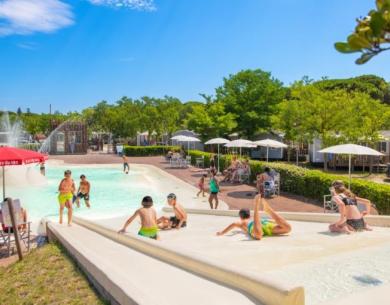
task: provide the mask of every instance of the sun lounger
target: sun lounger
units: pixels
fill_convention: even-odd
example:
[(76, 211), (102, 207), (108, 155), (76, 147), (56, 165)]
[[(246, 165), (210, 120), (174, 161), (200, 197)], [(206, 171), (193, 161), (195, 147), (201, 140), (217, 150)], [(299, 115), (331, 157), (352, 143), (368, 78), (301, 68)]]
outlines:
[[(14, 252), (16, 247), (14, 233), (8, 209), (8, 203), (3, 201), (0, 205), (1, 210), (0, 223), (1, 224), (0, 231), (0, 247), (7, 247), (8, 257)], [(15, 221), (19, 230), (20, 240), (28, 251), (30, 250), (31, 238), (31, 222), (24, 221), (22, 216), (22, 209), (19, 199), (13, 200), (13, 204), (15, 216)]]

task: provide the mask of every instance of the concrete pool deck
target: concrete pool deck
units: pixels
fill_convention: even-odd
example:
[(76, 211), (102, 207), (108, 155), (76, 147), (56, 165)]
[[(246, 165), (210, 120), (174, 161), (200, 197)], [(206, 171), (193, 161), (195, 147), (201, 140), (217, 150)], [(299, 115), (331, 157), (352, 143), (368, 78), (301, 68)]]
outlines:
[(131, 249), (75, 224), (70, 228), (65, 225), (60, 225), (53, 222), (49, 224), (50, 230), (76, 260), (78, 264), (91, 279), (94, 285), (98, 286), (101, 293), (106, 295), (112, 304), (129, 305), (137, 304), (142, 305), (180, 305), (184, 304), (195, 305), (223, 304), (228, 305), (250, 305), (259, 304), (240, 292), (203, 278)]
[[(375, 227), (374, 231), (348, 235), (330, 234), (327, 230), (327, 225), (323, 223), (292, 221), (293, 230), (289, 236), (265, 238), (261, 241), (255, 241), (238, 231), (234, 231), (226, 236), (218, 237), (214, 233), (236, 219), (232, 217), (200, 215), (190, 214), (188, 227), (182, 230), (160, 231), (161, 240), (156, 243), (176, 252), (195, 257), (201, 257), (222, 266), (246, 273), (261, 275), (292, 287), (305, 286), (306, 304), (330, 304), (344, 298), (350, 298), (353, 294), (358, 293), (364, 288), (366, 299), (370, 291), (374, 292), (377, 299), (384, 293), (378, 296), (376, 291), (384, 291), (372, 288), (376, 285), (364, 284), (351, 287), (351, 283), (358, 281), (367, 276), (363, 266), (359, 266), (360, 260), (374, 257), (380, 252), (380, 265), (386, 257), (379, 250), (384, 247), (390, 252), (390, 228)], [(118, 230), (126, 219), (120, 218), (93, 221), (95, 223), (111, 230)], [(381, 265), (388, 270), (383, 271), (378, 279), (368, 276), (368, 281), (378, 281), (380, 288), (390, 285), (390, 270), (388, 265)], [(129, 236), (134, 236), (137, 232), (139, 224), (135, 223), (128, 228)], [(337, 287), (341, 284), (333, 278), (336, 274), (347, 283), (346, 287)], [(340, 274), (340, 265), (351, 265), (345, 272)], [(386, 303), (376, 302), (377, 305)]]
[[(160, 231), (161, 243), (177, 251), (186, 251), (211, 258), (228, 265), (250, 271), (261, 272), (277, 269), (287, 265), (295, 264), (347, 252), (356, 251), (390, 242), (390, 228), (375, 227), (374, 231), (350, 235), (329, 233), (327, 224), (314, 222), (304, 222), (290, 221), (294, 230), (288, 235), (269, 238), (265, 237), (260, 241), (253, 240), (239, 230), (234, 230), (224, 236), (216, 236), (216, 232), (221, 230), (229, 224), (237, 220), (238, 218), (222, 216), (189, 214), (188, 226), (181, 230)], [(126, 217), (93, 221), (98, 224), (115, 231), (120, 229), (127, 217)], [(137, 234), (140, 224), (136, 221), (128, 227), (128, 234)], [(282, 252), (287, 255), (274, 255)]]

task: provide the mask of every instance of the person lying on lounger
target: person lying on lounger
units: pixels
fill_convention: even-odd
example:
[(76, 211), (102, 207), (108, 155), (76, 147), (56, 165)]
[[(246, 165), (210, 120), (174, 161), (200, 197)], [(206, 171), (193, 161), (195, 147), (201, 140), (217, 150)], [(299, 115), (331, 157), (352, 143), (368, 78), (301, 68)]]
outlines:
[(177, 202), (177, 198), (175, 194), (172, 193), (167, 196), (167, 201), (169, 206), (173, 207), (174, 216), (168, 217), (163, 216), (158, 219), (157, 223), (160, 229), (174, 229), (172, 228), (178, 229), (186, 227), (187, 223), (187, 214), (183, 207), (178, 203)]
[(142, 201), (142, 207), (135, 211), (135, 212), (126, 222), (122, 228), (118, 233), (125, 233), (127, 228), (138, 215), (141, 220), (141, 227), (137, 235), (154, 239), (159, 239), (158, 233), (158, 229), (156, 217), (156, 211), (153, 207), (153, 199), (149, 196), (145, 196)]
[[(340, 219), (334, 223), (329, 226), (330, 232), (345, 233), (349, 234), (354, 232), (366, 230), (370, 231), (372, 230), (368, 225), (363, 217), (370, 214), (371, 202), (370, 200), (358, 197), (354, 194), (347, 188), (342, 181), (337, 180), (332, 183), (332, 199), (337, 203), (340, 214)], [(364, 212), (360, 212), (358, 208), (358, 201), (365, 205), (366, 208)]]
[[(281, 235), (289, 233), (291, 230), (291, 226), (284, 218), (279, 215), (272, 209), (264, 198), (261, 198), (261, 195), (257, 195), (254, 200), (254, 219), (255, 220), (251, 221), (250, 213), (249, 209), (240, 209), (239, 214), (240, 220), (229, 225), (223, 231), (217, 232), (218, 237), (219, 236), (223, 235), (235, 228), (240, 229), (254, 239), (261, 240), (263, 236)], [(273, 219), (261, 219), (260, 211), (259, 210), (261, 203), (263, 204), (263, 208), (264, 212), (271, 216)]]

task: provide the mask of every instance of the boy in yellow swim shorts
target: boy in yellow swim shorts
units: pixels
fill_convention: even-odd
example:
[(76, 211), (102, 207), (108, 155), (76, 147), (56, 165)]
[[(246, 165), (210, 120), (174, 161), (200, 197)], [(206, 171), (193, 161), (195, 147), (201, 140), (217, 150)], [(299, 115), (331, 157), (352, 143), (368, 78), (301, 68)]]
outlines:
[(70, 170), (66, 170), (64, 174), (64, 178), (61, 181), (58, 188), (59, 193), (58, 198), (59, 203), (60, 207), (59, 216), (59, 223), (62, 224), (63, 220), (63, 212), (65, 207), (67, 208), (68, 212), (68, 225), (70, 226), (72, 222), (72, 205), (73, 197), (76, 191), (75, 184), (71, 176), (71, 172)]
[[(217, 235), (220, 236), (225, 234), (235, 228), (241, 229), (243, 231), (253, 238), (253, 239), (260, 240), (265, 236), (280, 235), (289, 233), (291, 230), (291, 226), (284, 218), (279, 215), (271, 208), (266, 200), (259, 195), (257, 195), (254, 200), (254, 219), (255, 220), (251, 221), (250, 213), (249, 209), (240, 209), (239, 214), (240, 220), (229, 225), (223, 231), (217, 232)], [(262, 202), (263, 206), (263, 210), (272, 217), (272, 219), (261, 219), (260, 213), (259, 209)]]
[(141, 227), (139, 230), (138, 235), (149, 238), (154, 239), (159, 239), (158, 232), (157, 219), (157, 215), (156, 211), (153, 207), (153, 199), (149, 196), (145, 196), (141, 202), (142, 207), (135, 211), (135, 212), (126, 222), (122, 228), (118, 233), (125, 233), (127, 228), (134, 220), (138, 215), (141, 220)]

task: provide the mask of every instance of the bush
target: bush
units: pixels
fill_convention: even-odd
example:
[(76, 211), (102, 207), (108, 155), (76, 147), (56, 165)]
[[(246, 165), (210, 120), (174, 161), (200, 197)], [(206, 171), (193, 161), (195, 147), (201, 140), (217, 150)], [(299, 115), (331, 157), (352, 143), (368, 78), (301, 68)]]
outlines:
[(166, 155), (166, 154), (169, 150), (174, 151), (180, 151), (180, 147), (178, 146), (124, 146), (123, 151), (123, 153), (127, 156), (151, 156)]
[[(329, 189), (333, 180), (342, 180), (348, 186), (348, 178), (344, 176), (329, 174), (323, 172), (319, 170), (306, 169), (295, 165), (275, 162), (271, 163), (251, 160), (249, 162), (251, 169), (251, 181), (254, 181), (258, 173), (264, 172), (265, 167), (269, 166), (280, 173), (281, 181), (281, 190), (293, 194), (301, 195), (305, 197), (322, 201), (325, 194), (330, 194)], [(369, 199), (375, 204), (380, 214), (390, 214), (390, 186), (360, 179), (352, 179), (351, 184), (351, 189), (357, 196)], [(189, 151), (192, 158), (192, 164), (195, 164), (195, 159), (204, 156), (205, 167), (209, 167), (211, 154), (199, 151)], [(220, 160), (220, 167), (221, 171), (228, 166), (231, 156), (225, 155), (221, 155)]]
[(23, 149), (31, 150), (35, 151), (39, 151), (39, 150), (41, 146), (41, 144), (39, 143), (24, 143), (26, 144), (21, 144), (19, 147)]

